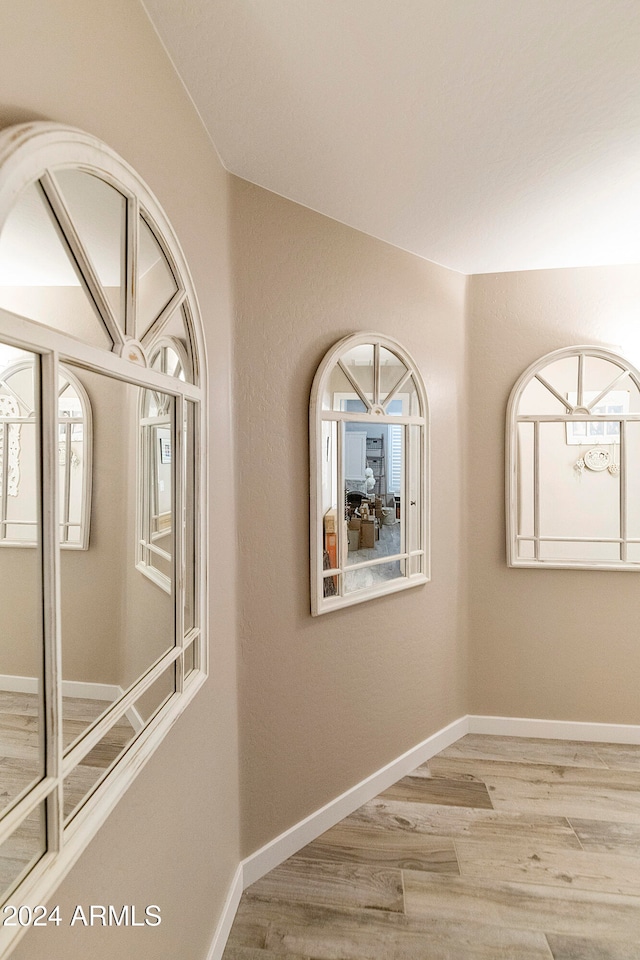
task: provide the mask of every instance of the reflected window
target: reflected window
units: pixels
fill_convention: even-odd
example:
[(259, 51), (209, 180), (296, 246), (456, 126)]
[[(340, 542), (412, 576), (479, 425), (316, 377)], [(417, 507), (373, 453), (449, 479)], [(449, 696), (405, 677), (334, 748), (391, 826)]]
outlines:
[(173, 397), (156, 391), (144, 390), (142, 394), (142, 406), (140, 422), (138, 518), (139, 531), (137, 565), (138, 569), (169, 593), (172, 581), (173, 483)]
[(575, 347), (557, 351), (536, 362), (523, 374), (515, 386), (509, 402), (507, 449), (508, 504), (507, 527), (508, 562), (510, 566), (612, 569), (640, 569), (640, 508), (634, 481), (640, 467), (640, 375), (633, 365), (618, 355), (598, 347)]
[(162, 337), (155, 342), (150, 353), (150, 366), (154, 369), (183, 381), (191, 381), (191, 376), (187, 348), (177, 337)]
[(428, 418), (426, 395), (418, 370), (401, 346), (389, 338), (367, 334), (345, 338), (328, 353), (315, 376), (311, 399), (311, 520), (312, 566), (311, 581), (312, 613), (316, 615), (425, 582), (429, 575), (427, 488)]
[[(32, 452), (35, 448), (37, 398), (33, 359), (24, 359), (6, 366), (0, 373), (0, 547), (35, 546), (37, 539), (37, 505), (34, 501), (32, 479), (36, 473)], [(92, 436), (91, 425), (91, 407), (87, 393), (80, 381), (64, 364), (60, 364), (58, 380), (58, 458), (59, 534), (61, 546), (66, 549), (88, 549), (90, 514)]]

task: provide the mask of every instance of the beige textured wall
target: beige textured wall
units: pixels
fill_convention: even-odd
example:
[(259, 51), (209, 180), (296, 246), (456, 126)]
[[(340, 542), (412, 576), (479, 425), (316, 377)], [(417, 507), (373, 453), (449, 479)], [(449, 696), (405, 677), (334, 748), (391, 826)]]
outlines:
[(230, 435), (230, 313), (227, 223), (227, 177), (140, 5), (130, 0), (113, 0), (108, 5), (94, 0), (12, 0), (3, 10), (0, 38), (0, 126), (32, 119), (48, 119), (75, 125), (102, 138), (136, 168), (157, 195), (173, 223), (191, 267), (204, 318), (211, 384), (211, 412), (215, 417), (216, 473), (212, 492), (224, 494), (225, 510), (213, 512), (212, 529), (216, 546), (209, 565), (212, 588), (212, 676), (55, 894), (64, 912), (75, 904), (160, 904), (164, 922), (157, 928), (78, 929), (66, 927), (30, 931), (14, 952), (14, 960), (85, 960), (111, 960), (115, 956), (152, 960), (204, 958), (238, 860), (238, 807), (235, 673), (234, 488)]
[(471, 709), (473, 713), (639, 724), (638, 682), (640, 678), (640, 649), (637, 626), (640, 613), (640, 583), (635, 572), (507, 569), (505, 558), (504, 497), (504, 420), (508, 396), (516, 379), (530, 363), (554, 349), (579, 344), (615, 345), (631, 362), (640, 363), (640, 266), (621, 266), (476, 276), (469, 281), (470, 408), (467, 471), (469, 480), (470, 614), (471, 657), (470, 670)]
[[(232, 179), (232, 240), (235, 276), (238, 464), (242, 497), (239, 513), (240, 568), (243, 588), (241, 611), (241, 724), (244, 848), (245, 855), (465, 712), (464, 582), (461, 468), (464, 377), (464, 278), (355, 231), (240, 180)], [(417, 361), (426, 382), (432, 417), (432, 583), (314, 619), (309, 613), (308, 458), (308, 401), (313, 375), (326, 350), (345, 334), (369, 329), (396, 336)]]

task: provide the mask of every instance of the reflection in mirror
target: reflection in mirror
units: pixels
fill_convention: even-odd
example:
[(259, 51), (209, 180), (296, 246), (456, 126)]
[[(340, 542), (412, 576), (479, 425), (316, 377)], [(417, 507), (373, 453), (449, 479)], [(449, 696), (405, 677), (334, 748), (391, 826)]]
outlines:
[[(173, 430), (164, 413), (172, 408), (172, 398), (153, 392), (155, 414), (162, 410), (162, 427), (152, 418), (152, 425), (141, 428), (149, 448), (141, 450), (141, 460), (152, 458), (141, 508), (137, 502), (137, 466), (141, 402), (141, 393), (153, 393), (105, 375), (74, 368), (74, 372), (90, 399), (94, 414), (94, 466), (92, 534), (88, 552), (62, 551), (60, 563), (63, 700), (63, 725), (65, 745), (70, 745), (164, 653), (175, 643), (172, 596), (136, 569), (136, 517), (142, 508), (149, 511), (143, 515), (150, 533), (150, 548), (168, 552), (167, 569), (171, 575), (172, 511), (170, 450)], [(164, 464), (162, 449), (168, 444), (169, 462)]]
[[(36, 431), (34, 368), (32, 360), (19, 360), (0, 367), (0, 409), (7, 434), (8, 468), (7, 488), (9, 496), (2, 500), (0, 535), (0, 546), (35, 545), (37, 529), (37, 502), (32, 495), (27, 478), (20, 489), (17, 479), (22, 471), (26, 478), (33, 474), (34, 464), (28, 461), (29, 439)], [(60, 540), (61, 547), (87, 549), (89, 534), (91, 468), (91, 409), (85, 391), (66, 366), (60, 363), (58, 382), (58, 476)], [(21, 436), (27, 443), (21, 452)]]
[(317, 374), (312, 393), (312, 419), (316, 420), (312, 459), (317, 466), (312, 481), (312, 542), (315, 546), (312, 568), (312, 610), (314, 614), (427, 580), (429, 555), (425, 548), (427, 513), (426, 486), (426, 399), (415, 368), (396, 343), (362, 336), (348, 338), (327, 355)]
[[(349, 421), (344, 428), (345, 515), (347, 522), (347, 566), (399, 555), (404, 552), (402, 539), (403, 527), (400, 522), (400, 505), (403, 491), (404, 429), (401, 425), (368, 421), (356, 422)], [(348, 592), (404, 575), (399, 564), (377, 562), (370, 566), (362, 567), (345, 579), (345, 588)]]
[(138, 293), (139, 297), (138, 318), (140, 338), (144, 335), (177, 291), (178, 286), (168, 261), (159, 242), (144, 218), (140, 217), (139, 224)]
[(195, 650), (193, 642), (185, 651), (184, 656), (184, 673), (185, 679), (195, 668)]
[[(45, 806), (43, 802), (35, 808), (0, 846), (0, 899), (5, 900), (37, 861), (44, 855), (46, 847)], [(3, 917), (9, 917), (6, 912)]]
[(4, 224), (0, 237), (0, 307), (67, 333), (94, 346), (111, 349), (112, 343), (85, 288), (54, 223), (54, 218), (42, 192), (36, 184), (32, 184), (23, 191)]
[(0, 608), (2, 619), (2, 647), (0, 655), (0, 808), (9, 805), (44, 774), (44, 755), (42, 729), (43, 703), (42, 618), (41, 614), (42, 594), (40, 436), (41, 429), (36, 386), (40, 381), (39, 357), (3, 344), (0, 348), (0, 367), (16, 371), (9, 381), (0, 377), (0, 502), (2, 506), (0, 564)]
[(404, 380), (408, 374), (407, 367), (397, 355), (384, 347), (380, 347), (379, 354), (380, 376), (380, 401), (384, 406), (393, 394), (397, 392)]
[(184, 351), (179, 341), (175, 341), (168, 338), (164, 338), (158, 342), (150, 359), (150, 366), (153, 369), (184, 381), (186, 380), (185, 371), (186, 364), (183, 359)]
[(196, 521), (199, 506), (198, 501), (197, 479), (195, 469), (196, 458), (195, 453), (198, 442), (197, 428), (198, 418), (196, 404), (187, 400), (184, 405), (184, 433), (186, 468), (185, 484), (184, 525), (185, 529), (184, 582), (184, 637), (188, 636), (190, 632), (200, 627), (198, 613), (199, 601), (197, 585), (199, 580), (196, 545), (197, 544)]
[(79, 382), (65, 365), (61, 364), (58, 382), (58, 480), (60, 543), (63, 548), (73, 546), (88, 549), (90, 514), (90, 495), (92, 476), (92, 435), (91, 408), (86, 392)]
[(138, 550), (138, 569), (166, 591), (171, 593), (173, 552), (173, 501), (172, 497), (173, 457), (172, 425), (173, 421), (173, 397), (146, 389), (142, 394), (142, 407), (140, 421), (140, 470), (138, 479), (140, 486), (138, 522), (139, 529)]
[(107, 733), (85, 756), (63, 782), (64, 800), (64, 817), (67, 822), (91, 794), (109, 770), (153, 716), (175, 691), (175, 664), (172, 664), (140, 697), (121, 719), (114, 724)]
[(639, 374), (626, 360), (597, 346), (562, 349), (532, 365), (517, 382), (509, 403), (508, 471), (509, 483), (508, 520), (508, 553), (510, 565), (582, 566), (634, 569), (640, 559), (640, 525), (637, 521), (635, 479), (640, 461), (640, 403)]
[[(346, 351), (339, 363), (343, 369), (357, 386), (367, 400), (372, 401), (374, 390), (374, 345), (370, 343), (357, 345)], [(350, 391), (353, 392), (353, 386)]]
[[(586, 556), (614, 559), (618, 544), (601, 542), (619, 538), (620, 526), (620, 475), (606, 472), (606, 476), (600, 476), (600, 471), (584, 470), (577, 483), (575, 465), (577, 458), (575, 448), (567, 444), (565, 424), (556, 422), (541, 422), (539, 426), (538, 455), (539, 467), (539, 521), (540, 537), (550, 540), (545, 545), (544, 556), (548, 558), (555, 556), (570, 560), (577, 545), (558, 542), (553, 538), (565, 538), (570, 541), (585, 538), (591, 541), (580, 548)], [(609, 461), (609, 446), (600, 448)], [(599, 427), (606, 426), (600, 421)]]
[(367, 407), (361, 398), (355, 393), (354, 388), (343, 369), (337, 364), (333, 369), (323, 392), (322, 401), (322, 408), (326, 410), (350, 410), (354, 412), (367, 413)]
[(420, 417), (420, 406), (419, 393), (414, 380), (412, 377), (406, 377), (400, 381), (398, 388), (393, 390), (385, 402), (385, 413), (389, 415)]
[(76, 169), (70, 168), (56, 171), (55, 177), (76, 229), (93, 265), (108, 301), (120, 325), (124, 328), (125, 290), (126, 226), (127, 200), (118, 190), (98, 177)]

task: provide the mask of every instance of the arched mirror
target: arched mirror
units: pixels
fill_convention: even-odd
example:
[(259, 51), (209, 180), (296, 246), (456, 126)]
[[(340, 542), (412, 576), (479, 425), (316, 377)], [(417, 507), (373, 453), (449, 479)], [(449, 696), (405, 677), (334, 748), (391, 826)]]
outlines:
[(428, 412), (426, 394), (419, 370), (398, 342), (378, 334), (361, 334), (344, 338), (324, 357), (313, 382), (310, 409), (311, 498), (311, 585), (312, 615), (316, 615), (426, 582), (429, 576), (428, 523)]
[[(203, 351), (197, 300), (180, 246), (157, 200), (132, 169), (106, 146), (83, 133), (53, 124), (36, 123), (0, 132), (0, 566), (0, 606), (3, 628), (0, 638), (0, 900), (33, 905), (44, 901), (207, 676), (202, 502), (205, 466), (199, 458), (205, 433)], [(23, 929), (0, 928), (0, 955)]]
[(609, 350), (595, 346), (580, 346), (557, 350), (530, 365), (517, 382), (510, 397), (507, 415), (507, 546), (509, 566), (640, 570), (640, 502), (636, 480), (640, 466), (640, 373), (631, 363)]

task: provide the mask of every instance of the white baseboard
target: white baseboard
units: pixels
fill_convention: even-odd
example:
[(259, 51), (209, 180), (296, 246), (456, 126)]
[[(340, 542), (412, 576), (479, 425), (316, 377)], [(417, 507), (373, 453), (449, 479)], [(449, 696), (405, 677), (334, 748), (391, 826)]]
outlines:
[(245, 888), (286, 860), (324, 832), (407, 774), (468, 732), (467, 716), (453, 722), (325, 805), (265, 845), (243, 861), (243, 879)]
[(640, 725), (632, 725), (519, 718), (492, 716), (477, 716), (471, 715), (466, 718), (468, 722), (468, 732), (490, 735), (511, 736), (553, 739), (631, 744), (640, 744)]
[(206, 960), (221, 960), (240, 900), (243, 890), (243, 867), (242, 862), (237, 869), (228, 892), (222, 911)]

